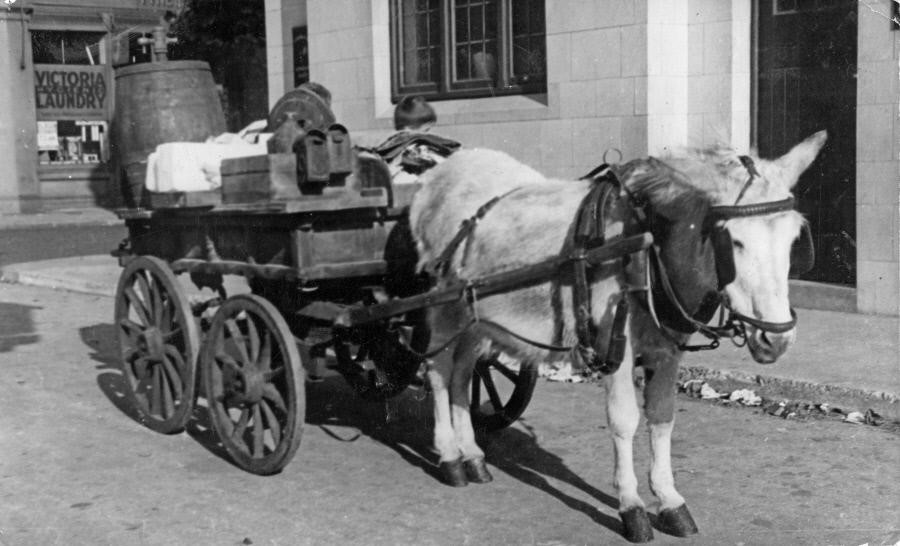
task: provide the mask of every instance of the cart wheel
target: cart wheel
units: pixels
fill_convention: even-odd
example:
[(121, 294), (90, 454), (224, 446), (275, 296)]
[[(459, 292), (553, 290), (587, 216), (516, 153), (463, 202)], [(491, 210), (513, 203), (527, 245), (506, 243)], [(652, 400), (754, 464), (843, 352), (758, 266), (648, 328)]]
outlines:
[(297, 344), (284, 318), (270, 302), (256, 295), (242, 294), (227, 299), (214, 315), (200, 358), (202, 378), (213, 425), (224, 447), (239, 467), (254, 474), (269, 475), (281, 471), (290, 461), (299, 446), (305, 412), (304, 372)]
[[(520, 417), (531, 400), (537, 379), (538, 371), (537, 365), (531, 361), (522, 362), (517, 371), (499, 362), (496, 357), (479, 359), (476, 364), (472, 379), (470, 412), (474, 428), (481, 430), (495, 431), (507, 427)], [(483, 392), (487, 394), (487, 400), (482, 401)]]
[(152, 430), (163, 433), (181, 432), (191, 415), (196, 391), (195, 364), (199, 348), (198, 328), (190, 309), (189, 303), (175, 275), (164, 261), (151, 256), (139, 256), (128, 263), (121, 274), (117, 287), (114, 316), (118, 337), (127, 394), (132, 401), (142, 423)]
[(401, 321), (388, 326), (381, 324), (356, 329), (352, 334), (352, 339), (335, 338), (334, 348), (338, 369), (361, 398), (368, 400), (385, 400), (403, 392), (414, 379), (422, 361), (420, 354), (426, 351), (430, 342), (430, 330), (423, 310), (410, 311)]

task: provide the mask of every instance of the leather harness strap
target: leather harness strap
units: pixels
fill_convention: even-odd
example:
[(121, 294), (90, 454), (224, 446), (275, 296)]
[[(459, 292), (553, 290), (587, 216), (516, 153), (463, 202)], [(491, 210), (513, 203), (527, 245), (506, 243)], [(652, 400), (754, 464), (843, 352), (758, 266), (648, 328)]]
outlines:
[[(457, 232), (438, 257), (430, 264), (428, 269), (436, 275), (443, 276), (448, 272), (454, 256), (459, 246), (462, 242), (467, 240), (472, 236), (479, 221), (502, 199), (520, 188), (517, 187), (502, 194), (494, 197), (485, 203), (478, 209), (474, 215), (462, 221), (460, 226)], [(465, 255), (463, 259), (463, 265), (465, 260)]]
[[(615, 372), (621, 363), (624, 352), (624, 328), (627, 316), (627, 299), (623, 296), (617, 306), (611, 336), (611, 342), (606, 356), (602, 357), (597, 352), (597, 333), (592, 314), (590, 289), (585, 254), (587, 245), (598, 246), (605, 242), (605, 212), (611, 200), (619, 198), (620, 192), (619, 182), (608, 168), (603, 173), (591, 172), (593, 186), (580, 204), (574, 223), (572, 233), (571, 252), (573, 277), (572, 302), (575, 321), (575, 331), (578, 342), (576, 348), (582, 361), (592, 370), (607, 374)], [(613, 348), (613, 344), (622, 345)]]

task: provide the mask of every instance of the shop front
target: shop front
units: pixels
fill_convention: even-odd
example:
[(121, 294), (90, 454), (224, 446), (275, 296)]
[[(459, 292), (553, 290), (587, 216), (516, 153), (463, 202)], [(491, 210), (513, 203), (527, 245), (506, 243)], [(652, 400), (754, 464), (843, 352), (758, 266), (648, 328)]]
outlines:
[(114, 69), (119, 66), (150, 60), (149, 49), (137, 40), (182, 10), (184, 0), (17, 0), (0, 9), (0, 43), (3, 59), (0, 63), (0, 80), (12, 83), (0, 95), (0, 145), (15, 154), (14, 169), (0, 173), (0, 212), (30, 212), (63, 208), (93, 206), (109, 207), (120, 204), (119, 179), (110, 154), (109, 130), (114, 110)]

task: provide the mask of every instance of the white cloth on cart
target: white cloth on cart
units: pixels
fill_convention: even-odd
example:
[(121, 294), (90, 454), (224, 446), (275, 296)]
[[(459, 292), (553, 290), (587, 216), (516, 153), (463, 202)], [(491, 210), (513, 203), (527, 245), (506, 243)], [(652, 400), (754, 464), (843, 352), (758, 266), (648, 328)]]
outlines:
[(147, 173), (145, 183), (147, 189), (154, 192), (181, 192), (214, 190), (221, 186), (221, 174), (220, 167), (222, 159), (261, 155), (268, 153), (265, 142), (254, 144), (243, 142), (235, 142), (230, 144), (185, 142), (171, 142), (159, 145), (148, 158)]

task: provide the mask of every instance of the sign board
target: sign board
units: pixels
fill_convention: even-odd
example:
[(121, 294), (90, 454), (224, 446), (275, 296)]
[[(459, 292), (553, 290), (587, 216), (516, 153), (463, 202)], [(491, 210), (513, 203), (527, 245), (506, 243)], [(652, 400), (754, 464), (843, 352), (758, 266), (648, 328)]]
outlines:
[(185, 0), (83, 0), (76, 2), (69, 0), (20, 0), (11, 5), (23, 8), (37, 8), (41, 10), (52, 10), (57, 7), (70, 8), (74, 6), (80, 8), (96, 11), (106, 11), (115, 12), (119, 10), (150, 10), (160, 12), (171, 11), (179, 14), (185, 5)]
[(105, 117), (107, 95), (106, 66), (74, 65), (35, 65), (35, 94), (37, 110), (40, 117), (45, 118), (52, 117), (58, 119)]

